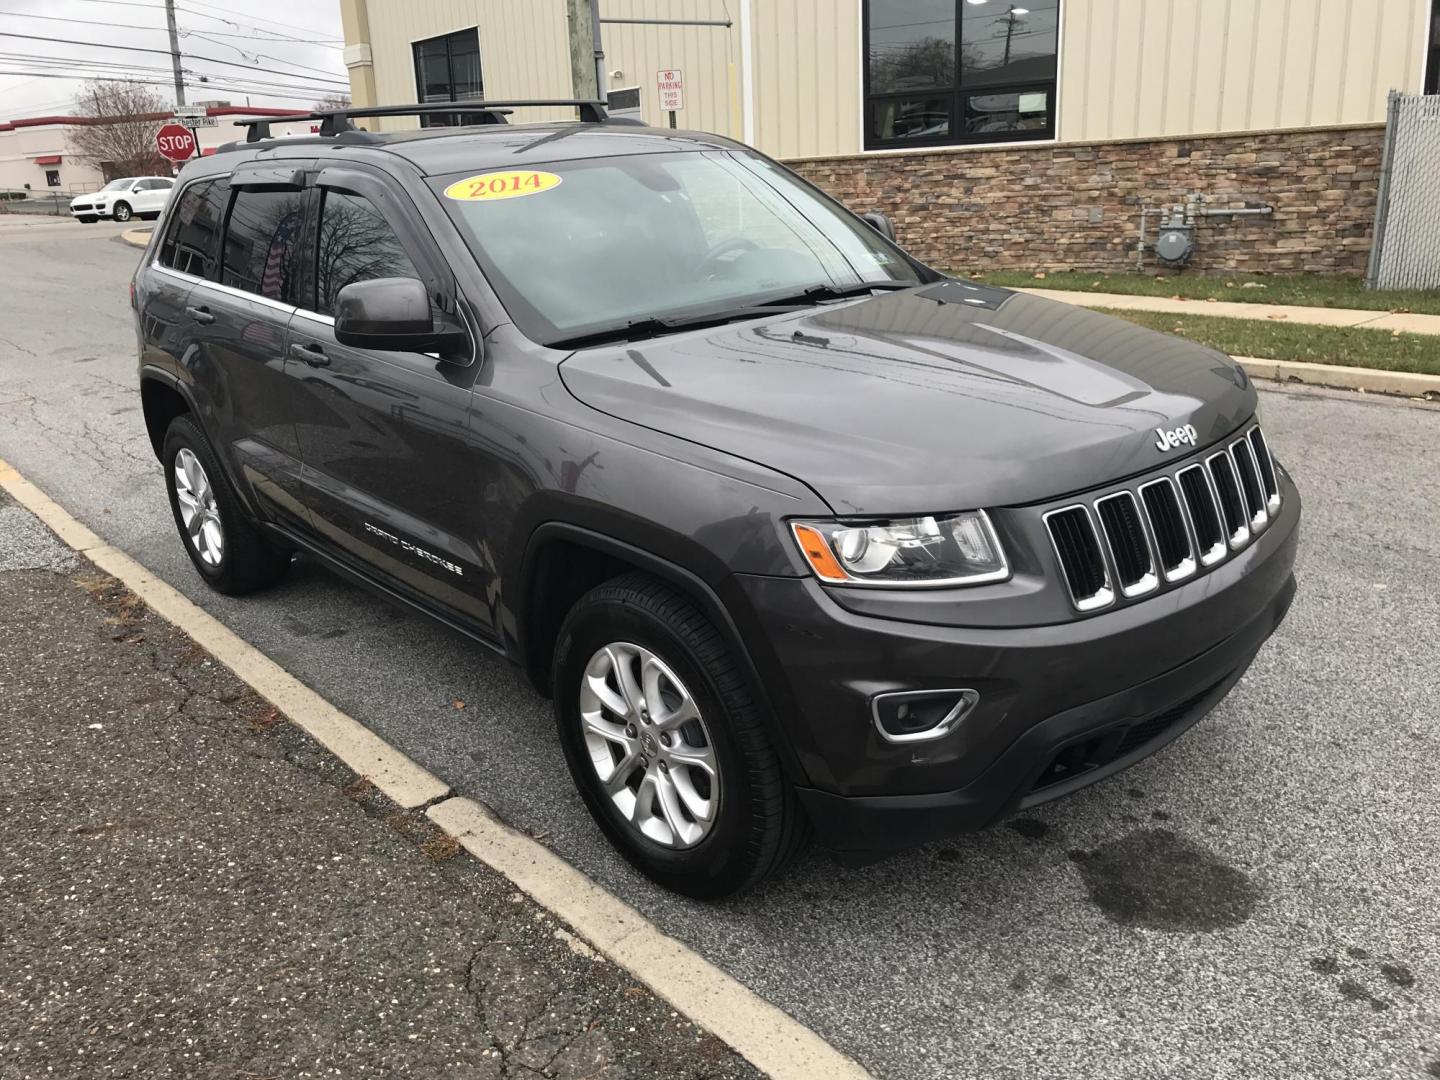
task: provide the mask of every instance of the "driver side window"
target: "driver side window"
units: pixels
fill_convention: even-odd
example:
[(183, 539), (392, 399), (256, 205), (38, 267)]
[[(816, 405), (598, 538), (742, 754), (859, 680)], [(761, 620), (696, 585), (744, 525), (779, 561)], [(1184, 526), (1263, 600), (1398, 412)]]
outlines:
[(328, 187), (322, 191), (316, 270), (316, 312), (333, 316), (336, 297), (342, 288), (357, 281), (395, 277), (421, 279), (392, 227), (376, 207), (364, 197)]

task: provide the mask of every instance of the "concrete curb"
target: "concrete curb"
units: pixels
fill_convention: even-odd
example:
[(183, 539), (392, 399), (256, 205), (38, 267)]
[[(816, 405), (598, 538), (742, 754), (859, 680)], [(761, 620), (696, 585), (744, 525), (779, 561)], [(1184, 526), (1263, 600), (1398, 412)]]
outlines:
[(425, 807), (428, 817), (477, 857), (574, 929), (578, 936), (775, 1080), (862, 1080), (869, 1075), (860, 1065), (793, 1018), (672, 937), (539, 842), (503, 824), (477, 801), (452, 795), (448, 785), (316, 693), (186, 597), (96, 535), (1, 459), (0, 486), (59, 536), (62, 541), (123, 584), (162, 617), (184, 632), (359, 775), (367, 777), (388, 797), (407, 809)]
[(1436, 401), (1440, 401), (1440, 376), (1305, 362), (1243, 357), (1235, 358), (1253, 379), (1288, 384), (1297, 384)]
[(143, 249), (147, 247), (155, 227), (150, 227), (127, 230), (121, 234), (122, 241), (131, 246)]

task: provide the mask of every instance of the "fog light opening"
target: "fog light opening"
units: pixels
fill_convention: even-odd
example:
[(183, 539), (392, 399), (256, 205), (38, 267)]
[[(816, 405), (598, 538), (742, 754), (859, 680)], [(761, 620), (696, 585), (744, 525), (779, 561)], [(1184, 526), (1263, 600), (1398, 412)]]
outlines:
[(953, 732), (978, 703), (979, 693), (970, 689), (947, 689), (890, 693), (878, 695), (872, 700), (872, 711), (877, 730), (883, 739), (892, 743), (912, 743), (940, 739)]

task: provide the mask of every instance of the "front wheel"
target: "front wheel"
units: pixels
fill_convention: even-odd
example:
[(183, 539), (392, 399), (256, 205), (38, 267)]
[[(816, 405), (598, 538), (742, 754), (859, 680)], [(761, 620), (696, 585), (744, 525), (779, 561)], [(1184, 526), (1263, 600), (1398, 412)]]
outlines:
[(555, 708), (560, 738), (570, 771), (592, 816), (629, 862), (662, 886), (697, 899), (717, 899), (748, 889), (786, 866), (802, 846), (807, 826), (735, 661), (717, 630), (688, 599), (655, 579), (634, 572), (598, 586), (579, 601), (564, 621), (554, 657)]
[(163, 447), (167, 487), (175, 522), (190, 560), (205, 581), (219, 592), (231, 595), (248, 593), (280, 581), (288, 571), (292, 554), (270, 544), (253, 524), (227, 480), (206, 437), (189, 416), (180, 416), (170, 423)]
[(115, 204), (112, 212), (114, 220), (118, 222), (128, 222), (133, 215), (132, 209), (128, 203), (122, 201)]

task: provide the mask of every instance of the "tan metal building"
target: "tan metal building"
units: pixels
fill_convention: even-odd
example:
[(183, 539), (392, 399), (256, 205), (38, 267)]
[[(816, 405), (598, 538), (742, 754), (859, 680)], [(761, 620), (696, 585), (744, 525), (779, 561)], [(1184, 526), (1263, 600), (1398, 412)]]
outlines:
[[(1357, 242), (1374, 210), (1353, 194), (1373, 182), (1388, 91), (1435, 92), (1440, 75), (1440, 0), (600, 0), (608, 92), (636, 86), (646, 122), (665, 124), (655, 83), (660, 70), (680, 70), (685, 87), (679, 125), (730, 134), (797, 166), (851, 201), (890, 189), (878, 202), (901, 219), (922, 202), (929, 213), (948, 196), (978, 214), (1022, 193), (1022, 179), (1075, 189), (1072, 152), (1096, 164), (1091, 173), (1111, 176), (1088, 203), (1045, 207), (1050, 219), (1104, 225), (1118, 189), (1121, 209), (1170, 197), (1153, 175), (1179, 157), (1173, 196), (1214, 193), (1214, 178), (1192, 160), (1229, 162), (1210, 171), (1270, 165), (1219, 194), (1240, 204), (1275, 204), (1276, 224), (1284, 222), (1285, 182), (1308, 169), (1341, 169), (1330, 147), (1349, 145), (1360, 177), (1343, 185), (1345, 218), (1334, 238)], [(355, 100), (387, 104), (424, 99), (562, 97), (571, 95), (565, 0), (340, 0)], [(1290, 238), (1286, 268), (1348, 269), (1356, 255), (1334, 262)], [(613, 19), (718, 20), (730, 26), (658, 26), (606, 21)], [(1311, 183), (1296, 206), (1323, 206), (1322, 193)], [(1076, 265), (1108, 265), (1112, 258), (1098, 251)], [(1242, 160), (1261, 150), (1274, 161)]]

